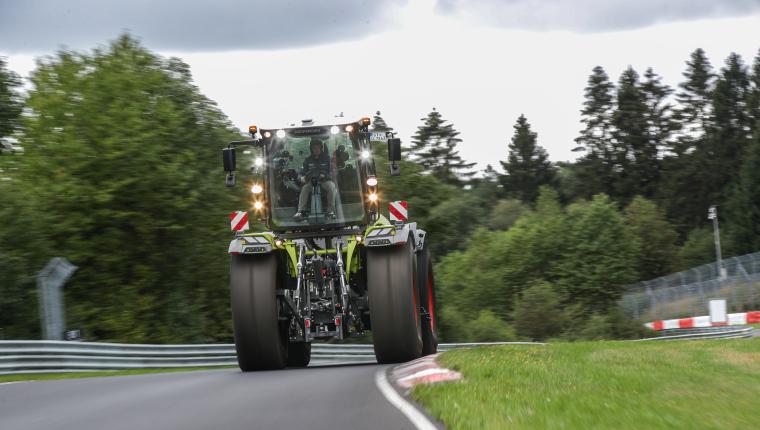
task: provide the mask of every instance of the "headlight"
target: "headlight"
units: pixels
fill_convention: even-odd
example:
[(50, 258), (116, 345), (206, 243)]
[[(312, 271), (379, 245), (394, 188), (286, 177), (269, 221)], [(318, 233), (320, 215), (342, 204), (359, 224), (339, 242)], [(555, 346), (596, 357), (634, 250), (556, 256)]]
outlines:
[(339, 130), (338, 126), (332, 126), (330, 129), (330, 133), (333, 134), (333, 135), (338, 134)]
[(256, 201), (254, 204), (254, 209), (258, 211), (262, 209), (263, 209), (263, 203), (260, 201)]
[(258, 167), (262, 167), (264, 163), (264, 161), (262, 157), (256, 157), (254, 161), (255, 166)]
[(368, 197), (369, 201), (374, 203), (375, 202), (378, 200), (378, 197), (376, 193), (370, 193)]
[(284, 130), (280, 129), (281, 130), (277, 130), (276, 135), (276, 137), (281, 139), (285, 137), (286, 134)]
[(377, 186), (378, 182), (378, 181), (376, 177), (369, 177), (368, 179), (367, 177), (366, 183), (368, 186), (373, 187)]
[(361, 151), (361, 158), (365, 160), (369, 159), (371, 156), (371, 154), (369, 150), (365, 150)]
[(259, 184), (254, 184), (251, 189), (251, 192), (254, 194), (259, 194), (263, 192), (263, 187)]

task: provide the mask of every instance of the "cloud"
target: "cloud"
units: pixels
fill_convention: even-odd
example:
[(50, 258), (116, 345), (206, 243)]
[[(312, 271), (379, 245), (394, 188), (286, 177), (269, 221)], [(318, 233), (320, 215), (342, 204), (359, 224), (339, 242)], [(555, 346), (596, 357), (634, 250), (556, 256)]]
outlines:
[(544, 31), (555, 30), (566, 30), (583, 33), (615, 31), (635, 29), (668, 22), (713, 18), (730, 17), (760, 13), (760, 0), (438, 0), (436, 8), (439, 13), (450, 15), (456, 15), (499, 27)]
[(141, 38), (150, 48), (185, 52), (194, 51), (217, 51), (243, 49), (274, 49), (309, 46), (356, 39), (383, 31), (393, 25), (394, 15), (408, 0), (221, 0), (205, 1), (170, 0), (0, 0), (0, 50), (9, 53), (44, 52), (56, 49), (62, 45), (77, 49), (90, 48), (114, 38), (121, 32), (128, 31)]

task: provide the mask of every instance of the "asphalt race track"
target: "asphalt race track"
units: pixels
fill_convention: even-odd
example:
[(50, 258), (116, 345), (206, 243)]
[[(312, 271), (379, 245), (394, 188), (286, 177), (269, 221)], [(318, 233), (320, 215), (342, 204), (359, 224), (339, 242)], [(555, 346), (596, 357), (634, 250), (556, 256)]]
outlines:
[(357, 364), (312, 367), (304, 369), (243, 373), (236, 369), (40, 381), (0, 384), (0, 430), (78, 430), (95, 429), (124, 430), (162, 429), (212, 429), (216, 430), (295, 429), (325, 430), (350, 429), (415, 429), (414, 425), (382, 395), (375, 383), (375, 374), (388, 366), (373, 364)]

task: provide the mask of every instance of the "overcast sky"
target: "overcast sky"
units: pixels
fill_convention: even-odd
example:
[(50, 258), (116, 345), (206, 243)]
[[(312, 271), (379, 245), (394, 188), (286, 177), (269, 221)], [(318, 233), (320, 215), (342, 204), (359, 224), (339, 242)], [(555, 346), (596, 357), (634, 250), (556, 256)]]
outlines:
[(190, 65), (197, 85), (243, 130), (250, 124), (272, 128), (307, 117), (324, 118), (342, 112), (356, 117), (379, 111), (406, 141), (433, 106), (462, 133), (461, 155), (484, 166), (506, 157), (506, 147), (516, 118), (524, 112), (553, 161), (573, 159), (572, 144), (580, 128), (579, 115), (585, 82), (593, 66), (602, 65), (615, 81), (629, 63), (641, 73), (651, 65), (671, 86), (679, 83), (687, 56), (697, 47), (705, 49), (714, 66), (720, 66), (729, 52), (739, 52), (749, 63), (760, 48), (760, 0), (417, 0), (405, 1), (338, 0), (312, 1), (219, 0), (206, 2), (134, 0), (121, 2), (98, 0), (0, 0), (0, 56), (8, 57), (10, 68), (25, 76), (34, 68), (34, 57), (50, 54), (62, 46), (83, 51), (102, 44), (127, 30), (162, 55), (180, 57)]

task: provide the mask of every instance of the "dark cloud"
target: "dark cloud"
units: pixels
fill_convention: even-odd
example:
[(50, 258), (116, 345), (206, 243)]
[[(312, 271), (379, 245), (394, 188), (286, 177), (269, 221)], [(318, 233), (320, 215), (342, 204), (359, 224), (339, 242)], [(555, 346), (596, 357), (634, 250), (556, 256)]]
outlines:
[(707, 18), (731, 17), (752, 14), (760, 12), (760, 0), (438, 0), (437, 9), (439, 13), (460, 15), (499, 27), (546, 31), (551, 30), (566, 30), (578, 32), (599, 32), (635, 29), (665, 22), (684, 21)]
[(141, 38), (150, 48), (183, 51), (212, 51), (242, 49), (270, 49), (307, 46), (357, 39), (387, 29), (392, 23), (392, 15), (408, 0), (207, 0), (203, 1), (187, 0), (0, 0), (0, 50), (9, 53), (50, 51), (62, 45), (76, 49), (89, 48), (106, 42), (126, 30)]

